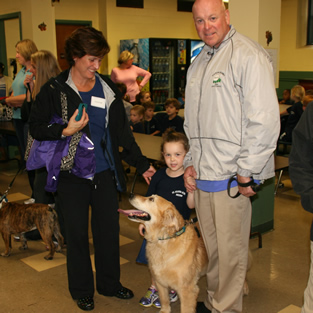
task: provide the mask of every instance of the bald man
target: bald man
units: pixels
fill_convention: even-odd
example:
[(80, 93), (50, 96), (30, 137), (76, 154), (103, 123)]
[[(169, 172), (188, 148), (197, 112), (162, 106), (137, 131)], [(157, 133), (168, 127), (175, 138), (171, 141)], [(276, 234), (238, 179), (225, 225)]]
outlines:
[(195, 26), (199, 36), (205, 44), (203, 49), (188, 69), (185, 108), (185, 131), (190, 143), (190, 150), (184, 160), (185, 172), (184, 178), (187, 191), (195, 191), (196, 210), (209, 259), (207, 274), (207, 296), (204, 302), (197, 302), (197, 313), (213, 312), (218, 313), (242, 312), (243, 287), (247, 269), (249, 238), (251, 223), (251, 203), (250, 198), (256, 194), (257, 187), (265, 180), (274, 176), (274, 152), (279, 131), (279, 116), (272, 64), (268, 54), (259, 44), (240, 34), (230, 24), (230, 13), (225, 8), (222, 0), (196, 0), (193, 6), (193, 15)]

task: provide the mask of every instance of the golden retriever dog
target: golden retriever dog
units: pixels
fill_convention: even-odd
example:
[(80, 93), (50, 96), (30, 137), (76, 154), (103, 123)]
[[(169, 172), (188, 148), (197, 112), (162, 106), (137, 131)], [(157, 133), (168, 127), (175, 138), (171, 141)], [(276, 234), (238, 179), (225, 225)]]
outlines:
[(180, 298), (181, 304), (181, 313), (195, 313), (197, 298), (199, 291), (197, 284), (200, 277), (205, 274), (208, 262), (207, 254), (205, 248), (202, 238), (199, 238), (193, 225), (188, 225), (172, 203), (159, 196), (155, 195), (148, 197), (143, 197), (135, 194), (129, 201), (138, 211), (132, 210), (128, 217), (132, 220), (145, 224), (145, 238), (147, 241), (146, 252), (151, 273), (156, 283), (162, 307), (160, 313), (167, 313), (171, 312), (169, 297), (169, 288), (176, 290)]
[(22, 244), (20, 248), (24, 250), (28, 248), (26, 239), (24, 233), (31, 230), (36, 226), (43, 240), (49, 249), (49, 254), (44, 258), (47, 260), (52, 260), (55, 252), (55, 246), (52, 237), (54, 235), (58, 242), (58, 247), (57, 251), (60, 252), (63, 246), (64, 240), (61, 234), (56, 211), (48, 205), (42, 204), (28, 204), (28, 205), (11, 202), (2, 202), (2, 209), (0, 205), (0, 231), (5, 244), (5, 252), (0, 254), (3, 256), (8, 257), (12, 251), (11, 238), (11, 234), (19, 234)]

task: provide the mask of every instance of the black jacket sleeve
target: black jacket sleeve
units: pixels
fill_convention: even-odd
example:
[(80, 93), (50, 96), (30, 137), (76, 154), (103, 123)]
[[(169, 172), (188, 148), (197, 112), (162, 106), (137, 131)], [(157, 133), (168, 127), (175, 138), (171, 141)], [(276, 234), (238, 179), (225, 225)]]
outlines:
[(302, 204), (305, 210), (313, 213), (313, 101), (306, 108), (293, 132), (293, 143), (289, 160), (289, 172), (293, 187), (296, 193), (300, 194)]

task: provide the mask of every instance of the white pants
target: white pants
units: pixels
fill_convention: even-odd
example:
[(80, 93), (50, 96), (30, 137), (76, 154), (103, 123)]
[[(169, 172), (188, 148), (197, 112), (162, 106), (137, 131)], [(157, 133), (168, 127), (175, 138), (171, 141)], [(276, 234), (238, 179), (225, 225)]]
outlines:
[(311, 241), (311, 259), (310, 272), (307, 286), (304, 293), (304, 304), (302, 308), (301, 313), (313, 313), (313, 241)]
[[(207, 308), (214, 313), (242, 313), (243, 287), (246, 275), (248, 256), (249, 242), (251, 223), (251, 204), (250, 199), (243, 196), (242, 195), (235, 199), (229, 197), (227, 191), (213, 192), (195, 191), (195, 204), (201, 230), (209, 259), (209, 264), (207, 272), (207, 292), (208, 296), (204, 302)], [(239, 188), (236, 187), (231, 189), (231, 194), (235, 194)]]

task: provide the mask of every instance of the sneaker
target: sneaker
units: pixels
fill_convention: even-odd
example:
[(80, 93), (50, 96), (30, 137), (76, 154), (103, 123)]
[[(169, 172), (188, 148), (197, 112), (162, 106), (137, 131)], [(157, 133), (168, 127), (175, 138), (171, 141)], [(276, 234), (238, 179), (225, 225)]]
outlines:
[(35, 199), (33, 198), (29, 198), (29, 199), (24, 201), (24, 204), (31, 204), (35, 203)]
[[(169, 293), (169, 298), (171, 303), (173, 303), (177, 301), (178, 300), (178, 296), (176, 291), (175, 290), (171, 290)], [(153, 302), (153, 306), (155, 306), (155, 307), (160, 309), (161, 307), (161, 305), (159, 297)]]
[(151, 307), (154, 303), (159, 297), (156, 289), (152, 287), (150, 287), (145, 295), (145, 296), (140, 299), (139, 304), (145, 307)]

